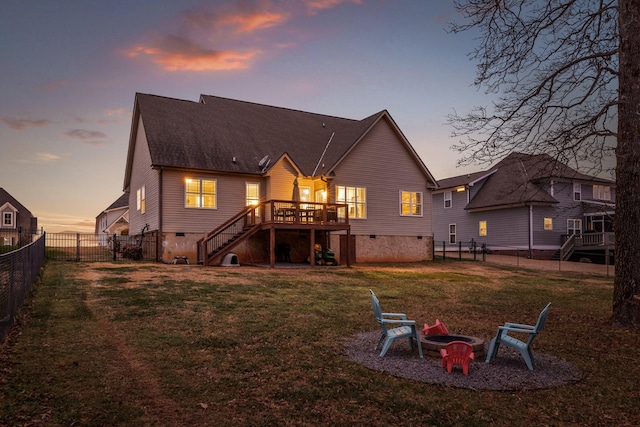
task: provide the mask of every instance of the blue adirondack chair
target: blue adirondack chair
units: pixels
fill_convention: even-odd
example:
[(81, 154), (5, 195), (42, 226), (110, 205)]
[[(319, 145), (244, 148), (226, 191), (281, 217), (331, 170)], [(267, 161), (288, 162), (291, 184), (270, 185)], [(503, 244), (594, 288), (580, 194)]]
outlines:
[[(524, 359), (529, 370), (534, 370), (535, 362), (531, 347), (533, 340), (542, 329), (546, 321), (548, 313), (551, 303), (549, 303), (541, 312), (535, 325), (528, 325), (512, 323), (506, 323), (502, 326), (499, 326), (497, 334), (491, 341), (485, 362), (489, 363), (492, 358), (496, 356), (500, 345), (503, 344), (519, 351)], [(510, 333), (519, 333), (528, 335), (528, 339), (525, 341), (520, 340), (510, 335)]]
[(415, 320), (407, 320), (405, 313), (383, 313), (379, 301), (374, 292), (370, 290), (372, 301), (372, 308), (377, 321), (380, 325), (382, 331), (382, 335), (375, 348), (376, 351), (384, 341), (384, 344), (380, 353), (380, 357), (384, 356), (395, 339), (408, 338), (411, 351), (414, 347), (413, 339), (415, 339), (418, 347), (420, 358), (423, 358), (422, 348), (416, 326)]

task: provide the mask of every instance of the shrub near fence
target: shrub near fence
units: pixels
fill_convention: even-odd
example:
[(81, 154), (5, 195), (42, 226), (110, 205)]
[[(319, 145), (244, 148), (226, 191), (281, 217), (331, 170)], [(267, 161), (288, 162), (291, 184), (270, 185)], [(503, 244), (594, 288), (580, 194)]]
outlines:
[(157, 233), (147, 233), (138, 236), (93, 234), (67, 233), (46, 233), (46, 258), (58, 261), (87, 261), (91, 262), (108, 261), (129, 260), (156, 261)]
[(16, 316), (24, 301), (25, 297), (36, 280), (44, 261), (45, 247), (45, 237), (43, 236), (32, 243), (14, 251), (6, 253), (0, 255), (0, 343), (3, 342), (13, 324)]

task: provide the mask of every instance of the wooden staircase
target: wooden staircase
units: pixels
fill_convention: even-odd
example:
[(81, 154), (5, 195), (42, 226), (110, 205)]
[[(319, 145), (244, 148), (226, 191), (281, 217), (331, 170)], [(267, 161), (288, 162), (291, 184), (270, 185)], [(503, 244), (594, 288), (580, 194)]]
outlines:
[(208, 266), (232, 250), (236, 246), (246, 240), (252, 235), (260, 229), (260, 219), (256, 214), (258, 211), (259, 205), (247, 207), (197, 242), (198, 252), (198, 262)]

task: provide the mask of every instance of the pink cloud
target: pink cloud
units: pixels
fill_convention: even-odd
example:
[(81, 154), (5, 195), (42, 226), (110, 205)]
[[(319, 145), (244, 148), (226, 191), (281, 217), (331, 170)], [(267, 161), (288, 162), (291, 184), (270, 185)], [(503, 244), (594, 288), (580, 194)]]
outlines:
[(277, 26), (287, 20), (286, 14), (263, 11), (256, 11), (246, 14), (235, 14), (222, 17), (219, 19), (219, 23), (224, 24), (231, 24), (237, 26), (237, 32), (242, 33), (248, 33)]
[(10, 127), (11, 129), (18, 130), (22, 130), (33, 127), (43, 127), (48, 125), (51, 123), (49, 120), (43, 119), (34, 120), (28, 119), (20, 119), (8, 117), (4, 117), (0, 119), (0, 120)]
[(307, 6), (311, 12), (315, 12), (323, 9), (327, 9), (346, 3), (362, 4), (362, 0), (306, 0), (305, 2)]
[(105, 143), (104, 139), (108, 136), (102, 132), (83, 129), (74, 129), (64, 133), (63, 135), (67, 137), (80, 140), (83, 143), (93, 145), (101, 145)]
[(221, 51), (204, 48), (186, 38), (177, 36), (168, 36), (157, 44), (148, 46), (138, 45), (127, 53), (131, 58), (143, 55), (151, 57), (152, 61), (169, 71), (222, 71), (243, 69), (248, 68), (250, 61), (262, 51), (256, 49), (245, 51)]

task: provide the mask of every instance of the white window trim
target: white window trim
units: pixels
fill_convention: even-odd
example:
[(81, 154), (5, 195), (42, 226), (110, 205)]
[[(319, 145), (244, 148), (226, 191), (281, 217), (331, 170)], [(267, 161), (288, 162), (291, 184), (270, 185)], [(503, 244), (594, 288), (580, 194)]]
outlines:
[[(446, 191), (443, 193), (444, 201), (444, 208), (447, 209), (452, 208), (452, 191)], [(447, 201), (449, 201), (449, 206), (447, 206)]]
[[(16, 217), (15, 212), (8, 211), (4, 211), (2, 214), (2, 223), (0, 227), (1, 228), (16, 228)], [(10, 223), (8, 225), (5, 221), (5, 215), (9, 215), (10, 219)]]
[[(423, 199), (423, 193), (418, 191), (413, 191), (399, 190), (399, 201), (400, 215), (408, 217), (423, 217), (423, 210), (424, 206)], [(410, 214), (404, 214), (402, 209), (403, 205), (402, 197), (403, 193), (409, 193), (409, 204), (408, 202), (409, 210)], [(412, 195), (420, 195), (420, 203), (414, 205)], [(420, 207), (420, 214), (413, 214), (415, 205)]]
[[(344, 185), (336, 185), (336, 203), (341, 204), (347, 204), (347, 215), (351, 206), (355, 208), (354, 212), (357, 212), (357, 206), (363, 206), (363, 216), (359, 217), (355, 216), (349, 216), (349, 219), (360, 220), (367, 219), (368, 212), (367, 199), (367, 188), (365, 187), (350, 186)], [(344, 188), (345, 199), (347, 193), (347, 189), (354, 189), (356, 200), (354, 201), (341, 200), (337, 197), (340, 188)], [(365, 200), (364, 202), (359, 202), (357, 199), (358, 190), (364, 190)]]
[[(457, 235), (457, 229), (456, 224), (449, 224), (448, 232), (449, 238), (449, 244), (454, 244), (456, 243)], [(454, 228), (454, 232), (452, 234), (451, 231), (451, 226), (455, 227)], [(451, 239), (452, 235), (454, 237), (454, 241), (452, 243)]]
[[(217, 179), (203, 178), (194, 178), (186, 177), (184, 184), (184, 207), (187, 209), (202, 209), (213, 210), (218, 208), (217, 198), (218, 192)], [(214, 182), (215, 193), (213, 194), (214, 198), (214, 207), (207, 207), (203, 206), (202, 181), (210, 181)], [(199, 206), (187, 206), (187, 194), (197, 194), (193, 192), (189, 193), (187, 191), (187, 180), (198, 181), (199, 183), (199, 191), (198, 196), (200, 200)]]
[(579, 183), (573, 183), (573, 200), (576, 201), (581, 201), (582, 198), (581, 193), (581, 184)]

